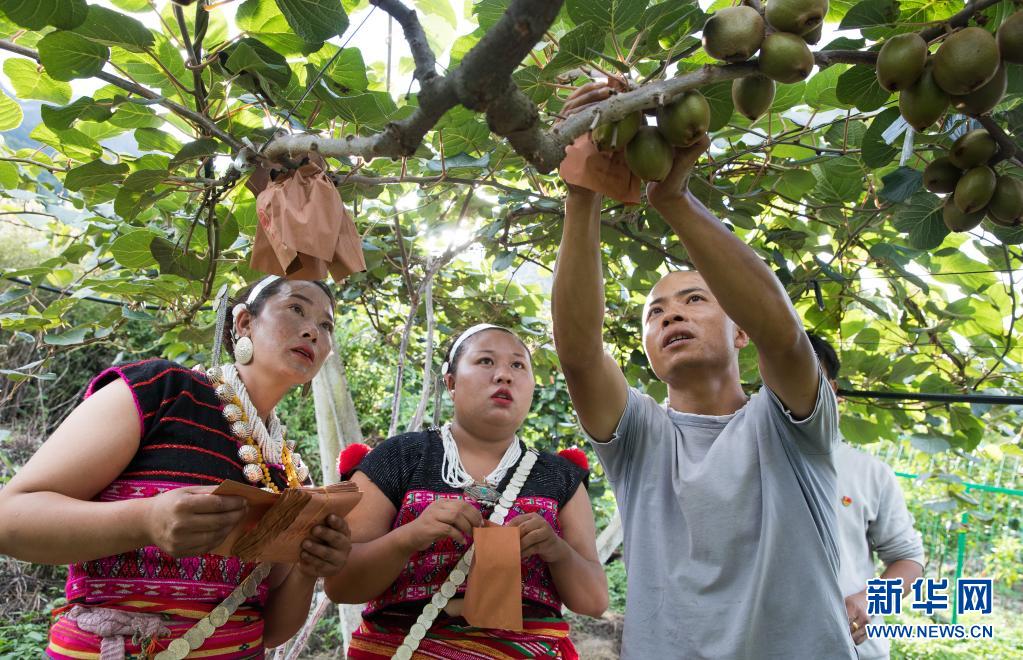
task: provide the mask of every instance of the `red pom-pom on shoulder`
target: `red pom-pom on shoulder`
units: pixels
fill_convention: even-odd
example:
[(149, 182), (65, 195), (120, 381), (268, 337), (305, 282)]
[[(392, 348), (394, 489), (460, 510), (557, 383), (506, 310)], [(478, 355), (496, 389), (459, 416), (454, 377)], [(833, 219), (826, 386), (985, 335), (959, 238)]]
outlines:
[(356, 443), (348, 446), (340, 453), (338, 461), (338, 472), (342, 477), (354, 471), (359, 465), (365, 456), (369, 453), (371, 449), (368, 445), (361, 443)]
[(589, 462), (586, 454), (583, 450), (573, 447), (558, 452), (559, 455), (573, 463), (587, 472), (589, 471)]

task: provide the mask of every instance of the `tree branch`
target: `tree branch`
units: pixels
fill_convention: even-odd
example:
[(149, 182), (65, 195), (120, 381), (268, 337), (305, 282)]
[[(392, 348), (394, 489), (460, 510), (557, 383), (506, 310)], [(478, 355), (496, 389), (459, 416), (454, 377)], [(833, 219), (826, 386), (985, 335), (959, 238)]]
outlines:
[(414, 76), (420, 83), (422, 88), (437, 76), (435, 55), (429, 45), (427, 38), (415, 11), (404, 6), (400, 0), (370, 0), (370, 3), (381, 8), (396, 20), (402, 28), (406, 40), (410, 48), (415, 64)]

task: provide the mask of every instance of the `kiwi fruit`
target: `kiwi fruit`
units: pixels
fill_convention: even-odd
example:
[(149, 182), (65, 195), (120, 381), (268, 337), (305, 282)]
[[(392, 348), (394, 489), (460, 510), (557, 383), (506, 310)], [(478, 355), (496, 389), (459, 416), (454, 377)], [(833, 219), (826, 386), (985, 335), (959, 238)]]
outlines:
[(621, 151), (633, 137), (645, 120), (642, 111), (637, 111), (616, 122), (609, 122), (600, 125), (592, 131), (591, 138), (600, 151)]
[(995, 190), (987, 208), (987, 215), (994, 223), (1002, 226), (1011, 227), (1023, 224), (1023, 180), (1004, 175), (997, 177)]
[(958, 168), (966, 170), (986, 164), (998, 151), (997, 143), (987, 130), (982, 128), (969, 131), (956, 139), (949, 151), (949, 160)]
[(748, 6), (722, 8), (708, 18), (703, 29), (703, 46), (708, 55), (716, 59), (728, 62), (741, 62), (747, 60), (759, 49), (765, 33), (765, 23), (758, 11)]
[(933, 67), (928, 64), (917, 82), (900, 92), (899, 103), (900, 113), (913, 128), (919, 132), (925, 131), (942, 117), (949, 103), (948, 94), (935, 82), (932, 71)]
[(951, 95), (961, 96), (969, 94), (980, 88), (994, 77), (1000, 63), (999, 47), (994, 36), (982, 28), (976, 27), (968, 27), (954, 33), (945, 39), (933, 57), (934, 77), (939, 86)]
[(1023, 11), (1018, 11), (1011, 15), (1002, 23), (997, 32), (997, 41), (1002, 57), (1005, 61), (1019, 64), (1023, 62)]
[(966, 232), (978, 226), (984, 217), (984, 210), (968, 214), (961, 211), (952, 200), (950, 195), (944, 202), (942, 212), (943, 222), (950, 231), (955, 232)]
[(776, 82), (765, 76), (758, 73), (733, 80), (731, 92), (733, 103), (738, 112), (752, 122), (764, 114), (771, 106), (775, 97), (776, 89)]
[(1008, 78), (1006, 65), (1003, 61), (992, 79), (970, 94), (963, 96), (951, 96), (952, 105), (962, 113), (973, 116), (978, 116), (988, 113), (998, 105), (1007, 90)]
[(829, 7), (828, 0), (769, 0), (766, 7), (765, 16), (769, 24), (778, 31), (803, 35), (811, 32), (823, 23)]
[(761, 46), (759, 61), (759, 66), (761, 73), (777, 82), (789, 84), (804, 80), (810, 73), (814, 65), (813, 55), (804, 40), (797, 34), (786, 32), (776, 32), (766, 36)]
[(656, 127), (644, 126), (639, 129), (634, 137), (626, 147), (625, 154), (626, 162), (631, 171), (642, 179), (648, 181), (662, 181), (671, 170), (674, 158), (674, 152), (672, 147), (662, 136)]
[(892, 92), (904, 89), (914, 84), (921, 76), (926, 64), (928, 51), (926, 41), (916, 33), (906, 33), (894, 36), (886, 40), (878, 54), (876, 65), (876, 73), (878, 81), (882, 88)]
[(705, 97), (699, 91), (691, 90), (686, 92), (678, 99), (657, 109), (657, 128), (665, 139), (674, 146), (685, 147), (695, 143), (708, 129), (710, 122), (710, 107)]
[(956, 188), (953, 196), (955, 205), (963, 214), (972, 214), (985, 209), (990, 201), (996, 188), (996, 173), (988, 166), (979, 166), (966, 171), (956, 184)]
[(938, 157), (927, 165), (923, 173), (923, 182), (926, 189), (935, 193), (950, 193), (954, 191), (957, 182), (962, 175), (962, 170), (954, 165), (948, 157)]

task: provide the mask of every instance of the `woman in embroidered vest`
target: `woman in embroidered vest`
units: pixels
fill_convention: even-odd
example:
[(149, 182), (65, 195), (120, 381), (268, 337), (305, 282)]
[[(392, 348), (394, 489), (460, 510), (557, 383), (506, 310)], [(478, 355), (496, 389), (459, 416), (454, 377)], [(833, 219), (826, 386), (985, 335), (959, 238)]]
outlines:
[(270, 276), (241, 294), (225, 339), (237, 362), (204, 373), (159, 358), (113, 367), (100, 374), (89, 386), (86, 397), (0, 494), (0, 552), (37, 563), (70, 563), (67, 585), (68, 607), (52, 626), (47, 656), (56, 659), (146, 657), (159, 652), (161, 657), (264, 658), (264, 647), (279, 645), (291, 637), (304, 622), (317, 577), (338, 573), (347, 558), (351, 540), (345, 522), (332, 516), (305, 540), (299, 564), (270, 567), (210, 553), (246, 512), (244, 499), (210, 494), (221, 481), (230, 479), (276, 491), (305, 482), (309, 472), (287, 441), (273, 408), (291, 387), (311, 381), (331, 350), (334, 298), (323, 282), (289, 281)]
[[(351, 473), (365, 495), (348, 518), (355, 543), (344, 571), (326, 581), (327, 594), (336, 602), (368, 603), (360, 629), (353, 635), (349, 658), (359, 660), (386, 658), (578, 658), (561, 615), (562, 602), (575, 612), (599, 617), (608, 605), (607, 581), (595, 548), (595, 525), (585, 486), (585, 454), (581, 466), (561, 456), (529, 451), (515, 436), (530, 410), (535, 383), (528, 349), (512, 331), (487, 324), (471, 327), (452, 344), (442, 370), (454, 407), (454, 420), (440, 429), (394, 436), (371, 451), (348, 448), (338, 464), (343, 475)], [(493, 522), (518, 527), (520, 537), (524, 631), (473, 628), (462, 618), (465, 578), (474, 527), (482, 527), (485, 515)]]

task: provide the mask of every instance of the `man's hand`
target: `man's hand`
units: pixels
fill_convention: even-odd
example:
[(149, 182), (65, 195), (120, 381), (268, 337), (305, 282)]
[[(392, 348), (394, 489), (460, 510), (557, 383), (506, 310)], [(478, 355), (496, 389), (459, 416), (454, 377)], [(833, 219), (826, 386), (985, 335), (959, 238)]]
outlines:
[(697, 142), (688, 147), (675, 149), (675, 157), (673, 165), (667, 177), (659, 182), (649, 182), (647, 186), (647, 198), (658, 212), (664, 208), (681, 202), (687, 193), (689, 177), (695, 164), (699, 158), (708, 148), (710, 144), (710, 139), (705, 133)]
[(845, 598), (845, 604), (850, 633), (855, 644), (858, 645), (867, 639), (866, 626), (870, 621), (870, 617), (867, 613), (866, 590), (853, 594)]

